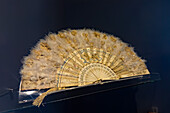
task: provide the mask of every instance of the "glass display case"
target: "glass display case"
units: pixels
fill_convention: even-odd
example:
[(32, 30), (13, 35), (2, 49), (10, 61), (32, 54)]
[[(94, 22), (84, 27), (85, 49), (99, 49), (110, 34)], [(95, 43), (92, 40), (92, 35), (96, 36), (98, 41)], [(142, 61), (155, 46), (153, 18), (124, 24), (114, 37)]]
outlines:
[[(156, 73), (153, 74), (143, 75), (126, 78), (124, 78), (117, 80), (106, 80), (99, 83), (94, 84), (90, 85), (83, 86), (77, 87), (72, 87), (68, 89), (57, 91), (50, 93), (44, 100), (42, 104), (42, 106), (54, 103), (65, 100), (83, 96), (91, 95), (97, 93), (99, 93), (111, 90), (115, 90), (117, 89), (131, 87), (147, 83), (151, 83), (160, 80), (160, 75)], [(18, 97), (18, 102), (14, 108), (7, 109), (2, 111), (0, 111), (0, 113), (3, 113), (14, 112), (26, 109), (27, 108), (33, 108), (38, 109), (38, 107), (33, 106), (32, 103), (35, 98), (39, 96), (42, 92), (47, 91), (45, 90), (37, 90), (35, 91), (19, 91), (17, 92), (19, 96)]]

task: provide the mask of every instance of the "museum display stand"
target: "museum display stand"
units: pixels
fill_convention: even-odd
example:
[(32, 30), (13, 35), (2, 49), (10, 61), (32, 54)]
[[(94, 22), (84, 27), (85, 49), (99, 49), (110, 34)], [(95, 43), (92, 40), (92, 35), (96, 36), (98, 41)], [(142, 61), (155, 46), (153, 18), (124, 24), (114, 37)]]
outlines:
[[(90, 85), (83, 86), (77, 87), (72, 87), (68, 89), (57, 91), (54, 92), (49, 94), (50, 95), (46, 96), (42, 104), (42, 106), (44, 106), (48, 104), (66, 100), (83, 96), (91, 95), (97, 93), (101, 93), (105, 91), (114, 90), (118, 89), (123, 88), (131, 87), (147, 83), (151, 83), (160, 80), (160, 74), (154, 73), (153, 74), (143, 75), (131, 77), (119, 79), (120, 80), (108, 80), (102, 81), (99, 83), (94, 84)], [(41, 94), (41, 93), (47, 91), (45, 90), (36, 90), (32, 91), (19, 91), (17, 92), (19, 96), (18, 97), (18, 104), (17, 102), (15, 108), (5, 109), (7, 110), (0, 111), (0, 113), (7, 113), (19, 111), (27, 108), (31, 108), (36, 107), (32, 105), (33, 100)], [(37, 108), (38, 110), (38, 107)]]

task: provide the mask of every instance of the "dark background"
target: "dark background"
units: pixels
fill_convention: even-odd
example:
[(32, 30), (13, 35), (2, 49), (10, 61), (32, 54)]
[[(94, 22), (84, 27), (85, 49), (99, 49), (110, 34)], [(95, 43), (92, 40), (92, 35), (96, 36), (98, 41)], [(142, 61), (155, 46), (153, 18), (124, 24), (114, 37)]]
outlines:
[[(131, 44), (135, 49), (139, 56), (147, 60), (147, 66), (151, 72), (157, 72), (161, 74), (161, 81), (142, 85), (137, 87), (126, 88), (114, 91), (107, 92), (60, 102), (53, 105), (48, 105), (39, 109), (26, 109), (21, 112), (50, 112), (48, 113), (56, 112), (60, 113), (64, 112), (68, 113), (97, 112), (104, 113), (102, 112), (111, 113), (115, 112), (126, 113), (146, 113), (152, 110), (152, 107), (158, 107), (160, 113), (170, 113), (170, 71), (169, 73), (170, 67), (170, 25), (170, 1), (160, 0), (0, 0), (0, 92), (6, 91), (6, 88), (16, 88), (19, 86), (20, 76), (19, 72), (21, 65), (22, 67), (21, 61), (23, 57), (29, 54), (29, 50), (36, 44), (38, 40), (42, 38), (50, 32), (56, 32), (63, 29), (74, 28), (91, 28), (112, 34), (119, 37), (124, 41)], [(0, 111), (16, 107), (18, 97), (16, 92), (12, 95), (8, 93), (0, 98)]]

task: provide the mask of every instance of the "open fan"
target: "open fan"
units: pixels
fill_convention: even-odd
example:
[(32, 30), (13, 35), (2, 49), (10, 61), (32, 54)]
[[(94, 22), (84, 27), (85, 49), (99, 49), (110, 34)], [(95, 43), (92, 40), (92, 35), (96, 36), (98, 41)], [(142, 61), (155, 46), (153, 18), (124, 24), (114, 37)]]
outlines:
[(41, 39), (35, 47), (31, 51), (30, 55), (24, 58), (23, 66), (20, 72), (22, 75), (21, 86), (21, 90), (45, 89), (52, 88), (46, 92), (35, 100), (33, 104), (36, 105), (40, 105), (44, 97), (50, 92), (73, 86), (80, 86), (103, 82), (103, 80), (115, 80), (126, 77), (141, 75), (150, 74), (144, 62), (141, 58), (137, 56), (133, 49), (123, 42), (118, 38), (111, 35), (92, 30), (88, 29), (81, 29), (79, 30), (66, 30), (62, 31), (57, 34), (50, 34), (43, 39)]

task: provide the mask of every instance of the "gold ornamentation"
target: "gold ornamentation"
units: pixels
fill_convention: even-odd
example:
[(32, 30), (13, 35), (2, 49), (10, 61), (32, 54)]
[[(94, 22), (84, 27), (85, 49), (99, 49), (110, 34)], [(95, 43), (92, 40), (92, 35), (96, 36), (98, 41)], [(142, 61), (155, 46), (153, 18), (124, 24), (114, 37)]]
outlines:
[(100, 38), (100, 33), (96, 32), (94, 32), (94, 36), (98, 38)]
[(51, 50), (51, 49), (47, 43), (43, 42), (40, 43), (40, 48), (44, 50), (49, 50), (47, 51)]
[(108, 38), (106, 34), (104, 34), (103, 37), (103, 39), (107, 40), (106, 39)]
[(86, 36), (85, 40), (88, 44), (89, 42), (89, 40)]
[(77, 33), (77, 31), (76, 30), (72, 30), (71, 33), (74, 37)]
[(29, 67), (31, 67), (33, 64), (33, 59), (27, 59), (25, 62), (25, 64)]
[(86, 33), (82, 33), (83, 36), (87, 38), (88, 36), (88, 34)]
[(62, 38), (66, 38), (65, 37), (64, 33), (60, 32), (58, 33), (58, 37)]
[(105, 41), (101, 41), (101, 44), (102, 48), (105, 43)]
[(117, 40), (114, 36), (111, 36), (110, 39), (114, 42), (118, 41)]
[(109, 52), (113, 50), (112, 47), (107, 47), (106, 51), (107, 50)]

